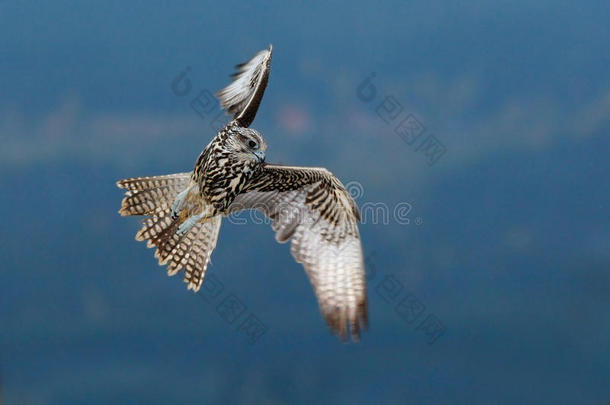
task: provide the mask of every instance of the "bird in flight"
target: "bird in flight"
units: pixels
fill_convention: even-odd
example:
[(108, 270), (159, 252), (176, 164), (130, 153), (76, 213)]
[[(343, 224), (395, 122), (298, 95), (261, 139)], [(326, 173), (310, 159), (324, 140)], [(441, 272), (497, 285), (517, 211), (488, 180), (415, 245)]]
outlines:
[(359, 340), (361, 330), (367, 327), (367, 302), (363, 256), (357, 223), (360, 219), (360, 210), (341, 182), (326, 168), (284, 166), (265, 162), (267, 144), (259, 132), (248, 127), (253, 121), (268, 83), (272, 50), (271, 46), (238, 66), (230, 84), (216, 94), (222, 106), (233, 118), (201, 152), (191, 172), (148, 177), (128, 178), (117, 182), (118, 187), (126, 190), (119, 213), (124, 216), (141, 215), (148, 216), (136, 236), (137, 241), (147, 241), (147, 247), (156, 247), (155, 256), (161, 265), (166, 265), (170, 277), (184, 269), (184, 280), (195, 293), (201, 287), (212, 252), (216, 245), (222, 217), (243, 210), (258, 210), (271, 219), (277, 242), (291, 241), (291, 252), (295, 259), (304, 266), (318, 300), (320, 309), (331, 330), (344, 341), (348, 333), (355, 341)]

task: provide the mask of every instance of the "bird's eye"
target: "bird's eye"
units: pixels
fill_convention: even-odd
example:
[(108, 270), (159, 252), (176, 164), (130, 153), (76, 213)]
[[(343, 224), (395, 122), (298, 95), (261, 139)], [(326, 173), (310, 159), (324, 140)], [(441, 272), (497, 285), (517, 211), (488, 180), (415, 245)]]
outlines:
[(252, 149), (257, 149), (258, 147), (257, 143), (255, 141), (251, 140), (248, 141), (248, 146)]

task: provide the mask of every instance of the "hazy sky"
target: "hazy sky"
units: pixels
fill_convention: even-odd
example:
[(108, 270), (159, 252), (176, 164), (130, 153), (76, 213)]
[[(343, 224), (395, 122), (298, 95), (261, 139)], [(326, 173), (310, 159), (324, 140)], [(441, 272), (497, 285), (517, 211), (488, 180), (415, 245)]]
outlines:
[[(413, 403), (423, 404), (604, 403), (610, 399), (609, 279), (610, 257), (608, 162), (610, 121), (609, 8), (602, 2), (345, 2), (209, 3), (200, 1), (0, 2), (0, 206), (6, 214), (0, 237), (0, 372), (1, 394), (8, 403), (250, 402)], [(119, 178), (190, 170), (200, 150), (215, 134), (213, 116), (200, 117), (189, 104), (202, 91), (216, 91), (227, 84), (234, 65), (273, 43), (274, 51), (270, 84), (253, 126), (267, 137), (269, 161), (328, 167), (344, 182), (358, 185), (358, 204), (383, 204), (393, 213), (397, 206), (409, 206), (408, 223), (366, 221), (360, 226), (368, 268), (371, 327), (359, 345), (341, 345), (327, 330), (304, 272), (293, 260), (286, 245), (277, 245), (268, 226), (224, 224), (209, 272), (268, 326), (268, 332), (252, 346), (216, 312), (217, 305), (187, 292), (179, 278), (168, 278), (145, 247), (132, 239), (139, 221), (117, 216), (122, 193), (113, 184)], [(396, 133), (397, 124), (410, 115), (446, 149), (436, 163)], [(403, 285), (400, 297), (414, 296), (425, 308), (421, 319), (409, 324), (383, 293), (383, 282), (392, 276)], [(419, 321), (435, 315), (447, 331), (430, 345)], [(186, 97), (173, 94), (171, 81), (188, 67), (192, 90)], [(392, 99), (401, 114), (387, 123), (378, 106)], [(367, 77), (376, 94), (370, 102), (357, 95)]]

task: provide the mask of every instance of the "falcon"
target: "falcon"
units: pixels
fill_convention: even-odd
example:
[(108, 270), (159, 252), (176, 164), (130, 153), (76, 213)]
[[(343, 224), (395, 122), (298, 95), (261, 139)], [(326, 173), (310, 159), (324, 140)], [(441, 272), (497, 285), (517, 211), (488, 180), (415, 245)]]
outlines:
[(254, 119), (268, 83), (272, 46), (259, 52), (247, 62), (237, 65), (232, 82), (216, 94), (222, 106), (233, 118), (201, 152), (191, 172), (148, 177), (128, 178), (117, 182), (118, 187), (126, 190), (119, 213), (123, 216), (141, 215), (147, 216), (136, 236), (137, 241), (147, 241), (147, 247), (156, 247), (155, 256), (161, 265), (167, 265), (168, 275), (172, 276), (183, 270), (187, 288), (197, 292), (201, 287), (212, 252), (216, 245), (222, 218), (242, 210), (258, 210), (270, 218), (276, 239), (280, 244), (291, 240), (291, 252), (296, 261), (302, 264), (312, 284), (322, 314), (331, 330), (343, 340), (349, 335), (355, 341), (359, 341), (361, 330), (368, 326), (364, 262), (357, 223), (361, 219), (358, 207), (341, 182), (326, 168), (285, 166), (265, 162), (267, 144), (259, 132), (249, 127)]

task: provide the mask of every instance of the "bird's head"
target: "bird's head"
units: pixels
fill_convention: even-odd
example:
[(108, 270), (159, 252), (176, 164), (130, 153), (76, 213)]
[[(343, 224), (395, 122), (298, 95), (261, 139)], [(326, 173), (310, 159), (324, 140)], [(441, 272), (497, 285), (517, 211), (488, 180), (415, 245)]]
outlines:
[(234, 127), (229, 130), (229, 135), (226, 141), (226, 148), (230, 151), (240, 160), (245, 161), (250, 161), (256, 164), (262, 164), (265, 158), (265, 154), (267, 146), (261, 134), (255, 130), (248, 128), (238, 127)]

